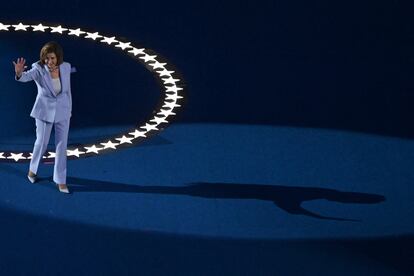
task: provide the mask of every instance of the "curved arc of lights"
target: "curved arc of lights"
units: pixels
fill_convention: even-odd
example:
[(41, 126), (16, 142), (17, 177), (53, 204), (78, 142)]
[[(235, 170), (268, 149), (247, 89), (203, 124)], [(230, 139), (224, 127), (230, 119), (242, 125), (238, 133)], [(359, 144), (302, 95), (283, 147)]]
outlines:
[[(3, 32), (39, 32), (44, 33), (49, 32), (55, 34), (73, 36), (91, 40), (102, 43), (122, 51), (139, 62), (145, 65), (145, 67), (155, 74), (162, 89), (164, 96), (153, 113), (152, 117), (143, 124), (111, 138), (90, 144), (80, 145), (76, 147), (68, 147), (67, 152), (68, 159), (75, 159), (79, 158), (99, 155), (136, 144), (156, 134), (170, 124), (173, 116), (176, 116), (177, 109), (182, 107), (184, 98), (185, 85), (181, 76), (173, 66), (153, 50), (135, 46), (130, 42), (124, 42), (115, 37), (104, 36), (98, 32), (89, 32), (80, 28), (66, 28), (61, 25), (53, 26), (40, 23), (36, 25), (19, 23), (6, 25), (0, 22), (0, 34)], [(23, 162), (32, 159), (32, 152), (4, 151), (0, 151), (0, 162)], [(55, 152), (48, 152), (43, 157), (43, 161), (52, 161), (55, 157)]]

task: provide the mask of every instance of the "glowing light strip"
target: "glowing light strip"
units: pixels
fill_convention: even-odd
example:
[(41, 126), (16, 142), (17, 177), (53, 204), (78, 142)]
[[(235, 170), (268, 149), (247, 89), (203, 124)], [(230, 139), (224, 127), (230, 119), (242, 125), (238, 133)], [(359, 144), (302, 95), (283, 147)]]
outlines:
[[(165, 128), (171, 122), (170, 118), (176, 115), (176, 109), (182, 106), (181, 101), (184, 97), (184, 83), (181, 77), (177, 76), (176, 70), (173, 65), (169, 64), (164, 60), (157, 60), (157, 55), (154, 51), (149, 49), (136, 47), (129, 42), (125, 42), (118, 40), (115, 36), (111, 37), (107, 37), (97, 32), (89, 32), (80, 28), (65, 28), (60, 25), (56, 26), (50, 26), (40, 23), (36, 25), (26, 25), (21, 22), (17, 24), (4, 24), (0, 22), (0, 35), (4, 32), (29, 32), (44, 33), (48, 32), (55, 34), (74, 36), (96, 41), (100, 43), (104, 43), (116, 49), (123, 51), (131, 57), (141, 63), (145, 64), (147, 68), (157, 76), (163, 89), (164, 95), (164, 99), (159, 105), (159, 109), (154, 112), (154, 116), (142, 125), (136, 128), (108, 139), (91, 144), (83, 145), (76, 147), (68, 147), (67, 152), (68, 159), (74, 159), (84, 157), (93, 156), (125, 147), (133, 145), (143, 140)], [(0, 162), (23, 162), (32, 159), (32, 152), (0, 151)], [(45, 160), (51, 160), (55, 158), (55, 152), (49, 152), (42, 158)]]

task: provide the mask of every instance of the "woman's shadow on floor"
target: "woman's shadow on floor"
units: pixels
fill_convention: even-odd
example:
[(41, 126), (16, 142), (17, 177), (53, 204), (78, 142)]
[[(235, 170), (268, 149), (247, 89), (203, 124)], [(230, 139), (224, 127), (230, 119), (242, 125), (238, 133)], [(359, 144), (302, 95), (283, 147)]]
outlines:
[(271, 185), (253, 184), (221, 183), (207, 183), (203, 182), (195, 183), (190, 183), (185, 186), (158, 186), (154, 185), (144, 186), (95, 180), (68, 177), (68, 185), (70, 190), (75, 193), (80, 192), (113, 192), (136, 193), (165, 194), (194, 196), (196, 197), (220, 199), (251, 199), (267, 201), (271, 201), (278, 207), (290, 214), (310, 216), (315, 218), (322, 219), (345, 221), (358, 221), (353, 219), (324, 216), (310, 211), (301, 206), (303, 202), (322, 199), (335, 202), (361, 204), (376, 204), (385, 201), (385, 197), (381, 195), (355, 192), (347, 192), (324, 188)]

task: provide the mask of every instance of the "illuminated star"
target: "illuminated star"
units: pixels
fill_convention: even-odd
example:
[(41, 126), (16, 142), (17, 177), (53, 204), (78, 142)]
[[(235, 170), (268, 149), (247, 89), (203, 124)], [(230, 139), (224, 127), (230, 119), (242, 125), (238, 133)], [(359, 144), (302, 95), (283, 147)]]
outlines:
[(152, 69), (165, 68), (163, 67), (167, 64), (165, 63), (161, 63), (157, 61), (156, 61), (153, 63), (148, 64), (154, 68)]
[(172, 110), (165, 110), (161, 109), (161, 111), (156, 114), (159, 115), (165, 115), (163, 116), (167, 117), (171, 115), (176, 115), (176, 113), (173, 113)]
[(164, 84), (174, 84), (179, 81), (181, 80), (179, 79), (175, 79), (171, 77), (169, 78), (162, 78), (162, 79), (164, 82)]
[(120, 138), (114, 138), (119, 141), (121, 145), (122, 144), (127, 143), (132, 144), (131, 140), (135, 139), (133, 138), (128, 138), (124, 135)]
[(90, 146), (92, 147), (83, 147), (88, 150), (87, 151), (86, 153), (93, 152), (98, 154), (98, 151), (102, 150), (104, 148), (99, 148), (94, 145)]
[(149, 121), (154, 122), (156, 122), (157, 126), (158, 125), (162, 123), (167, 123), (169, 122), (165, 120), (165, 117), (158, 117), (154, 116), (154, 118)]
[(107, 37), (103, 37), (105, 38), (100, 41), (100, 42), (104, 43), (104, 42), (108, 44), (109, 45), (113, 43), (119, 42), (114, 38), (116, 37), (109, 37), (111, 38)]
[(146, 123), (146, 125), (141, 127), (142, 128), (146, 129), (148, 131), (153, 130), (157, 130), (159, 129), (155, 126), (157, 125), (153, 125)]
[(69, 29), (64, 28), (63, 29), (61, 25), (60, 25), (56, 27), (51, 27), (52, 31), (51, 29), (51, 33), (56, 33), (56, 32), (61, 34), (65, 31)]
[(27, 28), (31, 26), (27, 25), (24, 25), (21, 23), (17, 24), (19, 25), (11, 25), (15, 28), (15, 32), (16, 31), (20, 30), (27, 31)]
[(80, 154), (82, 154), (86, 153), (78, 150), (80, 149), (76, 148), (75, 150), (67, 150), (67, 156), (74, 156), (79, 157)]
[(33, 29), (33, 31), (38, 31), (45, 32), (45, 29), (50, 28), (47, 26), (45, 26), (41, 24), (37, 24), (39, 25), (31, 25), (31, 26)]
[(116, 146), (120, 144), (116, 143), (113, 143), (112, 141), (108, 140), (108, 142), (104, 143), (102, 143), (100, 144), (104, 146), (104, 149), (111, 148), (116, 149)]
[(5, 25), (2, 23), (0, 23), (0, 30), (10, 31), (9, 30), (8, 28), (12, 25)]
[(145, 132), (141, 131), (140, 131), (136, 129), (134, 132), (128, 133), (133, 136), (134, 136), (134, 138), (142, 137), (146, 137)]
[(139, 58), (144, 60), (146, 62), (151, 61), (149, 60), (155, 61), (155, 57), (158, 57), (155, 55), (151, 56), (151, 55), (146, 54), (142, 57), (139, 57)]
[(177, 99), (180, 99), (184, 97), (180, 96), (176, 95), (178, 94), (167, 94), (166, 96), (166, 100), (170, 100), (177, 101)]
[(132, 48), (132, 46), (130, 46), (130, 42), (126, 43), (125, 43), (118, 41), (119, 44), (114, 46), (120, 48), (123, 50), (125, 50), (127, 48)]
[(82, 34), (86, 33), (83, 31), (82, 32), (80, 28), (77, 29), (76, 30), (74, 29), (69, 29), (69, 31), (68, 35), (74, 35), (78, 37)]
[(54, 152), (48, 152), (49, 155), (45, 158), (55, 158), (56, 157), (56, 153)]
[(174, 107), (178, 107), (182, 106), (175, 103), (177, 102), (164, 102), (164, 105), (161, 107), (167, 107), (173, 109)]
[(0, 152), (0, 159), (6, 159), (5, 155), (4, 157), (4, 152)]
[(164, 76), (170, 76), (171, 78), (171, 74), (175, 72), (176, 71), (169, 71), (164, 68), (164, 70), (160, 71), (156, 71), (161, 77)]
[(94, 40), (95, 40), (100, 37), (102, 37), (98, 32), (92, 33), (87, 32), (87, 34), (85, 38), (90, 38)]
[(32, 159), (33, 155), (32, 153), (28, 153), (30, 154), (29, 158), (28, 156), (27, 159)]
[(23, 157), (23, 153), (17, 153), (19, 154), (11, 153), (10, 152), (10, 156), (6, 158), (9, 159), (14, 159), (16, 162), (21, 159), (25, 159), (27, 158)]
[(137, 49), (139, 48), (132, 47), (132, 50), (130, 50), (127, 52), (134, 54), (134, 56), (138, 55), (139, 54), (145, 54), (144, 52), (145, 48), (143, 48)]
[(175, 85), (173, 86), (166, 87), (168, 86), (165, 87), (167, 88), (166, 92), (172, 92), (177, 93), (179, 89), (180, 90), (183, 90), (183, 88), (178, 87)]

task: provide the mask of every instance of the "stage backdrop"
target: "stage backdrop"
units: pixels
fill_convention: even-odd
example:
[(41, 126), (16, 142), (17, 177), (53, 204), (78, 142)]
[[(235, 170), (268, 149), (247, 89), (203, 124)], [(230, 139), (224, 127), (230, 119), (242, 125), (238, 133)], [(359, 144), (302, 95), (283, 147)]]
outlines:
[[(188, 101), (177, 121), (281, 125), (286, 126), (339, 129), (410, 138), (414, 138), (414, 130), (412, 126), (414, 93), (413, 70), (414, 22), (410, 13), (412, 7), (398, 1), (347, 2), (315, 1), (209, 1), (205, 3), (168, 1), (92, 2), (75, 0), (68, 2), (45, 1), (41, 3), (26, 1), (1, 3), (0, 22), (14, 24), (20, 21), (32, 24), (41, 22), (72, 27), (80, 27), (92, 32), (98, 31), (107, 36), (115, 36), (156, 51), (165, 57), (181, 71), (186, 80)], [(14, 82), (12, 60), (23, 55), (31, 63), (36, 61), (41, 45), (51, 39), (59, 41), (65, 49), (65, 56), (79, 71), (73, 75), (73, 112), (72, 127), (116, 125), (134, 125), (147, 119), (160, 96), (159, 88), (154, 78), (144, 67), (120, 52), (96, 42), (56, 35), (0, 32), (0, 108), (2, 121), (1, 136), (33, 133), (33, 122), (28, 116), (35, 97), (35, 87)]]

